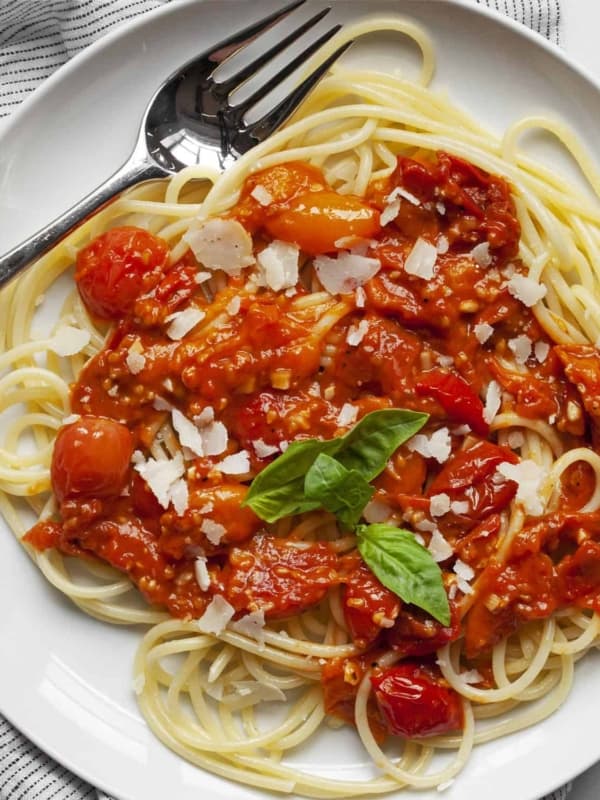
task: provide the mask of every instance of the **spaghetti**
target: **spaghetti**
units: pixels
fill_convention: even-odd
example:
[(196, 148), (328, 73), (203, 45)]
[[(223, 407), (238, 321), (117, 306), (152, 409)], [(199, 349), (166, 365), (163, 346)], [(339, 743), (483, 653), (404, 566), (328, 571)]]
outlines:
[[(337, 66), (317, 87), (294, 120), (219, 178), (192, 167), (167, 182), (137, 187), (87, 222), (0, 296), (3, 320), (0, 389), (6, 434), (0, 453), (0, 511), (49, 581), (89, 614), (112, 623), (149, 625), (134, 664), (134, 688), (148, 725), (169, 748), (205, 770), (265, 789), (317, 797), (347, 797), (388, 792), (403, 786), (443, 788), (464, 766), (474, 745), (534, 724), (556, 710), (569, 693), (575, 661), (598, 643), (600, 461), (594, 449), (598, 420), (600, 310), (599, 293), (600, 207), (521, 154), (516, 141), (527, 128), (543, 128), (560, 138), (599, 193), (598, 174), (566, 127), (543, 119), (523, 120), (497, 140), (427, 87), (433, 71), (433, 48), (424, 32), (399, 20), (374, 20), (344, 31), (344, 38), (390, 27), (414, 38), (424, 55), (421, 83)], [(376, 492), (362, 514), (371, 529), (407, 527), (431, 562), (438, 561), (452, 617), (433, 616), (378, 581), (356, 550), (362, 528), (340, 524), (337, 510), (325, 504), (265, 522), (247, 489), (251, 481), (284, 461), (289, 443), (333, 442), (391, 407), (429, 414), (427, 424), (368, 477)], [(369, 780), (334, 779), (296, 769), (284, 756), (335, 720), (353, 723), (376, 769)], [(35, 338), (36, 307), (76, 261), (78, 290), (69, 290), (52, 332)], [(114, 289), (101, 269), (107, 254), (116, 273), (127, 264)], [(329, 449), (329, 469), (344, 467)], [(207, 195), (196, 179), (213, 180)], [(144, 262), (131, 270), (131, 252)], [(72, 462), (80, 445), (87, 457)]]

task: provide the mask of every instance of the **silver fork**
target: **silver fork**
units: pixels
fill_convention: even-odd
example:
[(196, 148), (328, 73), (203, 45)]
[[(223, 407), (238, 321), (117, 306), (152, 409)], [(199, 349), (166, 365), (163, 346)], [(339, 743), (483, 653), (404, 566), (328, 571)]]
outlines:
[[(147, 180), (167, 177), (192, 164), (207, 164), (222, 171), (236, 159), (273, 133), (293, 112), (331, 65), (349, 45), (344, 45), (329, 56), (286, 96), (253, 123), (245, 122), (246, 114), (287, 78), (339, 30), (341, 25), (334, 25), (313, 41), (247, 98), (236, 104), (232, 95), (260, 69), (323, 19), (329, 13), (330, 7), (323, 8), (281, 38), (277, 30), (277, 23), (307, 1), (296, 0), (278, 11), (239, 31), (183, 66), (163, 83), (149, 102), (143, 117), (135, 147), (127, 162), (100, 186), (48, 225), (0, 258), (0, 286), (50, 249), (101, 206), (134, 184)], [(258, 36), (266, 49), (223, 81), (214, 74), (225, 62), (239, 55)]]

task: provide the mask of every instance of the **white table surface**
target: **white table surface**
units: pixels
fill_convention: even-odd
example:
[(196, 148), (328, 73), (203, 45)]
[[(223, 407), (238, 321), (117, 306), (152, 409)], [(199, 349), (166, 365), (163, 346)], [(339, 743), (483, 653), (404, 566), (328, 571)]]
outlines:
[[(600, 27), (600, 0), (561, 0), (561, 44), (568, 53), (592, 74), (600, 80), (600, 45), (598, 39), (598, 31)], [(600, 762), (575, 780), (569, 800), (600, 800)], [(577, 731), (565, 731), (566, 736), (577, 736)], [(6, 120), (0, 118), (0, 132)]]

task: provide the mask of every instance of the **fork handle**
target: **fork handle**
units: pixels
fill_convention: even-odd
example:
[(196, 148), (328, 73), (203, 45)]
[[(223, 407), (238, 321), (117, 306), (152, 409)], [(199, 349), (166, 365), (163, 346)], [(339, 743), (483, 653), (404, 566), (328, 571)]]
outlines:
[(128, 161), (100, 186), (82, 199), (45, 227), (0, 257), (0, 287), (62, 240), (69, 233), (88, 218), (94, 211), (132, 185), (147, 180), (164, 177), (168, 174), (157, 165), (149, 161), (133, 158)]

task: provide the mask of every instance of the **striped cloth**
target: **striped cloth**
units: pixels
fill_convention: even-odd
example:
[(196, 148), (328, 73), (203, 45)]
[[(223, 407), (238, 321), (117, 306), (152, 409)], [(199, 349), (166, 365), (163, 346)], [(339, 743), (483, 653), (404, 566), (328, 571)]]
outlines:
[[(121, 23), (161, 6), (170, 0), (0, 0), (0, 117), (9, 115), (46, 78), (78, 52)], [(0, 800), (112, 800), (108, 796), (86, 783), (52, 760), (22, 735), (0, 715)], [(559, 0), (473, 0), (478, 3), (505, 13), (556, 43), (560, 43), (560, 15)], [(570, 790), (570, 784), (554, 792), (542, 800), (565, 800)]]

